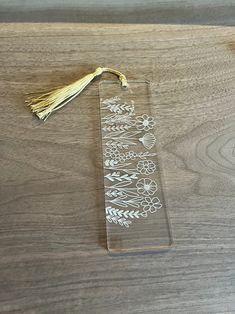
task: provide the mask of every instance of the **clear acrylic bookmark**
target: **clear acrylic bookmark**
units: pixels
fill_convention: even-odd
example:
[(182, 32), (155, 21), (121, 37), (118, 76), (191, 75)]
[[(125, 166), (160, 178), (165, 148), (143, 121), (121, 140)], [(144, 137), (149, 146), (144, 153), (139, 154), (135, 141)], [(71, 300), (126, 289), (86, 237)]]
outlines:
[(157, 148), (158, 142), (156, 128), (157, 116), (153, 115), (150, 85), (147, 81), (129, 81), (129, 89), (122, 89), (118, 81), (102, 81), (99, 86), (100, 100), (100, 110), (104, 176), (104, 199), (105, 207), (108, 250), (113, 253), (143, 252), (148, 251), (152, 252), (168, 248), (172, 245), (172, 239), (164, 195), (161, 166)]

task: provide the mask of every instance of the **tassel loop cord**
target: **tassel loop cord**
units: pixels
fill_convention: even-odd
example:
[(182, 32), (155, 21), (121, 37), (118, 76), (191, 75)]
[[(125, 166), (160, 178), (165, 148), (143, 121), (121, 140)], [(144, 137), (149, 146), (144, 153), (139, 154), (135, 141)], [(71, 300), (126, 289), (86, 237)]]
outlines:
[[(128, 83), (125, 75), (119, 71), (115, 70), (116, 69), (106, 68), (100, 68), (102, 69), (102, 73), (101, 74), (105, 72), (107, 72), (117, 75), (119, 79), (121, 82), (121, 84), (123, 88), (127, 88), (128, 87)], [(99, 69), (98, 67), (97, 70)]]

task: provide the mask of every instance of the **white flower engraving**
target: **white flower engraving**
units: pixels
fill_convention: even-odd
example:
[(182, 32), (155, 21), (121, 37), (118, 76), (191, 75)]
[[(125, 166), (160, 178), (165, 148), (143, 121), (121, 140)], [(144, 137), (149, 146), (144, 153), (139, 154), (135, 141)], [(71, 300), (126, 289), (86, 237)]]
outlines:
[(136, 123), (135, 123), (137, 130), (141, 130), (142, 132), (142, 130), (147, 131), (151, 129), (153, 129), (153, 128), (155, 124), (154, 118), (147, 115), (148, 114), (143, 114), (142, 116), (138, 116), (136, 119)]
[(139, 138), (139, 141), (142, 142), (142, 143), (146, 149), (150, 149), (149, 150), (154, 147), (155, 143), (156, 143), (156, 139), (153, 133), (146, 133), (143, 137)]
[(162, 205), (158, 197), (151, 198), (149, 197), (145, 197), (145, 198), (142, 202), (141, 204), (143, 207), (144, 212), (148, 212), (148, 211), (152, 213), (156, 212), (156, 211), (162, 207)]
[(104, 153), (106, 157), (115, 158), (118, 156), (119, 156), (120, 152), (119, 151), (116, 147), (112, 146), (111, 147), (107, 147), (105, 150), (105, 153)]
[(136, 184), (138, 194), (139, 193), (143, 195), (148, 195), (146, 196), (153, 195), (157, 190), (157, 184), (154, 180), (147, 178), (140, 178)]
[(144, 114), (136, 117), (135, 110), (135, 105), (133, 100), (126, 102), (117, 96), (102, 101), (101, 105), (101, 109), (109, 113), (102, 118), (102, 130), (103, 146), (105, 177), (105, 186), (106, 203), (110, 203), (111, 206), (106, 207), (106, 218), (108, 222), (127, 228), (136, 220), (146, 218), (162, 207), (160, 199), (156, 197), (158, 188), (157, 182), (150, 176), (157, 170), (157, 165), (151, 158), (158, 154), (152, 151), (156, 143), (156, 138), (152, 130), (155, 125), (154, 117)]
[(140, 160), (137, 165), (137, 171), (142, 174), (146, 174), (148, 175), (152, 173), (156, 170), (156, 164), (151, 160)]

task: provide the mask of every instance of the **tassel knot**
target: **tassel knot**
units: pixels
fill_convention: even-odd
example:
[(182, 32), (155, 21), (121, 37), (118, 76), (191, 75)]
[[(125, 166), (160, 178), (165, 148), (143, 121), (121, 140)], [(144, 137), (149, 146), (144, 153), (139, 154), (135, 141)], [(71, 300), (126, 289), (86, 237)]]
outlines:
[(103, 72), (103, 68), (99, 67), (98, 67), (95, 72), (95, 76), (98, 76), (102, 74)]

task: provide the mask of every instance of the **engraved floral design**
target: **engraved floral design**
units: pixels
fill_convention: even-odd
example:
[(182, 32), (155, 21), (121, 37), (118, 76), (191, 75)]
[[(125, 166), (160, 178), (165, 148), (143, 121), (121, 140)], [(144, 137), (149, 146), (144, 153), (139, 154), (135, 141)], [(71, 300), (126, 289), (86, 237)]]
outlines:
[(121, 160), (120, 152), (117, 148), (117, 147), (112, 146), (105, 148), (105, 154), (104, 152), (105, 157), (109, 158), (111, 158), (107, 160), (109, 160), (116, 163), (116, 164), (120, 162)]
[(151, 128), (152, 130), (155, 124), (154, 118), (147, 115), (148, 114), (143, 114), (142, 116), (138, 116), (136, 119), (136, 123), (135, 123), (137, 130), (146, 131), (150, 130)]
[(139, 141), (142, 142), (142, 143), (146, 149), (150, 149), (149, 150), (153, 148), (156, 142), (156, 139), (153, 133), (146, 133), (143, 137), (139, 138)]
[(133, 101), (132, 103), (128, 105), (126, 102), (122, 104), (120, 103), (121, 99), (117, 96), (114, 97), (110, 98), (103, 101), (102, 102), (103, 106), (105, 106), (101, 108), (103, 109), (107, 109), (112, 112), (116, 113), (121, 114), (124, 112), (128, 112), (131, 115), (134, 110), (134, 105)]
[(158, 197), (150, 198), (152, 197), (145, 197), (145, 199), (141, 202), (142, 208), (143, 206), (143, 211), (146, 212), (154, 213), (155, 212), (162, 207), (162, 205)]
[(125, 153), (121, 152), (116, 145), (108, 145), (110, 146), (106, 147), (104, 154), (106, 158), (109, 158), (117, 162), (124, 162), (128, 160), (134, 160), (138, 158), (143, 159), (147, 157), (155, 156), (156, 154), (157, 153), (143, 152), (139, 152), (129, 151)]
[(107, 157), (114, 158), (118, 157), (120, 153), (118, 149), (116, 148), (118, 147), (110, 146), (112, 147), (107, 147), (105, 150), (105, 156)]
[(101, 109), (110, 112), (102, 118), (102, 131), (104, 154), (104, 167), (107, 171), (104, 176), (106, 181), (105, 186), (106, 204), (111, 204), (106, 209), (106, 218), (109, 223), (115, 224), (127, 228), (136, 220), (148, 217), (162, 207), (160, 199), (156, 196), (158, 188), (157, 182), (153, 180), (151, 175), (156, 171), (157, 165), (152, 157), (157, 155), (156, 151), (151, 151), (154, 147), (156, 143), (156, 138), (153, 130), (155, 123), (154, 118), (147, 114), (135, 115), (135, 103), (133, 100), (124, 103), (120, 97), (115, 96), (104, 100), (103, 99)]
[(157, 190), (157, 184), (154, 180), (147, 178), (142, 178), (138, 180), (136, 184), (137, 190), (137, 192), (143, 195), (150, 196), (148, 195), (153, 195)]
[(136, 159), (137, 155), (138, 154), (133, 151), (128, 151), (126, 155), (126, 157), (129, 161), (129, 159), (133, 160)]
[(142, 174), (146, 174), (148, 175), (152, 173), (156, 170), (156, 164), (151, 160), (140, 160), (137, 165), (137, 171)]

